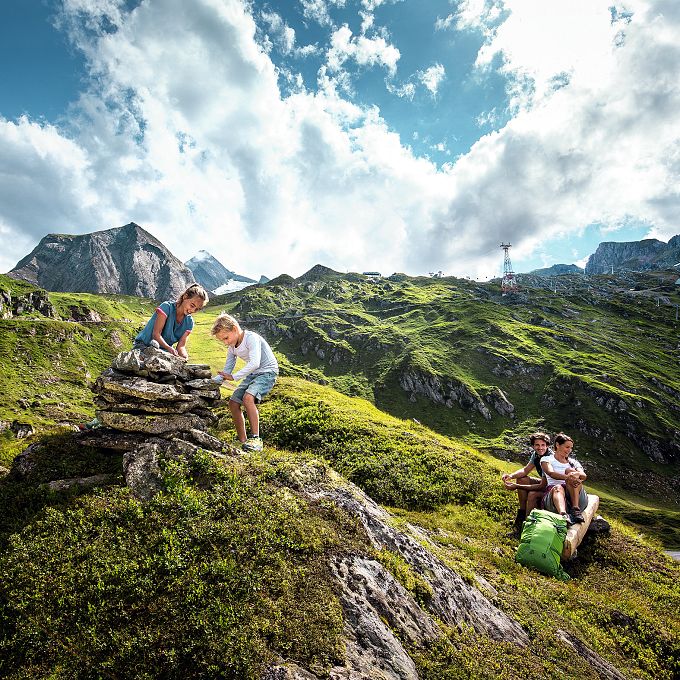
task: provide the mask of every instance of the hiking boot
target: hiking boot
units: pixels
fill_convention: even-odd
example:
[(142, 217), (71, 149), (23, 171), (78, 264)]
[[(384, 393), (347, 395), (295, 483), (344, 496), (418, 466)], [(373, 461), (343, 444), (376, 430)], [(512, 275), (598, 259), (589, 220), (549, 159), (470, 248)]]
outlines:
[(565, 512), (563, 512), (562, 514), (561, 512), (561, 516), (566, 522), (568, 527), (573, 526), (574, 522), (570, 516)]
[(571, 516), (574, 523), (582, 523), (585, 521), (581, 511), (580, 508), (573, 508), (571, 511)]
[(243, 443), (242, 448), (245, 451), (263, 451), (263, 444), (262, 439), (258, 436), (251, 436)]

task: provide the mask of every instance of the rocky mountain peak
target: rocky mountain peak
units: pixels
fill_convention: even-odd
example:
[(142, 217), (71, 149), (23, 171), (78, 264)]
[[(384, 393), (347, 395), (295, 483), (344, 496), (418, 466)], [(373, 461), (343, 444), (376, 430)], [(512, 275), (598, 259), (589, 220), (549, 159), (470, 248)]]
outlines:
[(646, 239), (630, 242), (604, 242), (600, 243), (595, 253), (590, 256), (585, 268), (585, 273), (590, 275), (595, 274), (610, 273), (612, 268), (619, 271), (643, 271), (666, 268), (680, 262), (680, 235), (676, 235), (667, 243), (654, 239)]
[(197, 254), (185, 263), (187, 267), (191, 270), (197, 282), (200, 283), (203, 287), (212, 292), (222, 293), (243, 288), (246, 284), (256, 283), (253, 279), (237, 274), (226, 268), (223, 264), (207, 251), (203, 250), (199, 250)]
[(8, 274), (12, 278), (24, 280), (49, 291), (106, 293), (133, 295), (161, 299), (174, 299), (195, 280), (190, 270), (157, 239), (137, 224), (132, 221), (124, 226), (82, 235), (49, 234), (43, 238), (33, 251), (19, 262)]
[(331, 269), (320, 264), (317, 264), (295, 280), (300, 281), (309, 281), (316, 280), (330, 276), (341, 276), (340, 272)]

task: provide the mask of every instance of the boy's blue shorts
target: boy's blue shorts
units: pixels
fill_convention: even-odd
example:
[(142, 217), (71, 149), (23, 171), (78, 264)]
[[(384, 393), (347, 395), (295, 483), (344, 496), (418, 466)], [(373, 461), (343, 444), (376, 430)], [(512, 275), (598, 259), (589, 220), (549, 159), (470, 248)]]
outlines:
[(250, 374), (243, 379), (231, 396), (229, 400), (242, 404), (245, 393), (248, 393), (254, 396), (256, 403), (260, 403), (263, 397), (267, 395), (272, 390), (277, 378), (277, 374), (273, 372), (265, 372), (267, 373)]

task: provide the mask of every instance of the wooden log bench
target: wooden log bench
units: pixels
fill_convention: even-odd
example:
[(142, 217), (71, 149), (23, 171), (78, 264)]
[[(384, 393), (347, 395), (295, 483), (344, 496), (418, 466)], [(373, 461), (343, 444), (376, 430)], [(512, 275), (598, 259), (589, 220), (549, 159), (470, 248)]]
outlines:
[(584, 520), (582, 523), (577, 523), (568, 528), (567, 534), (564, 543), (562, 554), (562, 560), (568, 560), (575, 557), (577, 549), (584, 537), (596, 513), (599, 506), (599, 496), (592, 494), (588, 494), (588, 503), (586, 509), (582, 512)]

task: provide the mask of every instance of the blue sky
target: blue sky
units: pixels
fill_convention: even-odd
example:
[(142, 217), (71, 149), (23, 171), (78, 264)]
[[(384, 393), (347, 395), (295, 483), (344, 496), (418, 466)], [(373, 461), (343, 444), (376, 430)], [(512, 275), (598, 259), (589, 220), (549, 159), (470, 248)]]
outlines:
[(583, 263), (601, 240), (667, 239), (680, 231), (680, 126), (676, 112), (680, 103), (680, 8), (670, 0), (639, 0), (617, 3), (589, 0), (293, 0), (245, 3), (240, 0), (3, 0), (0, 13), (0, 271), (8, 270), (49, 232), (85, 233), (134, 221), (147, 228), (184, 261), (205, 248), (231, 269), (251, 276), (301, 273), (318, 262), (339, 270), (451, 274), (487, 278), (502, 270), (501, 242), (511, 242), (514, 270), (523, 271), (556, 263)]

